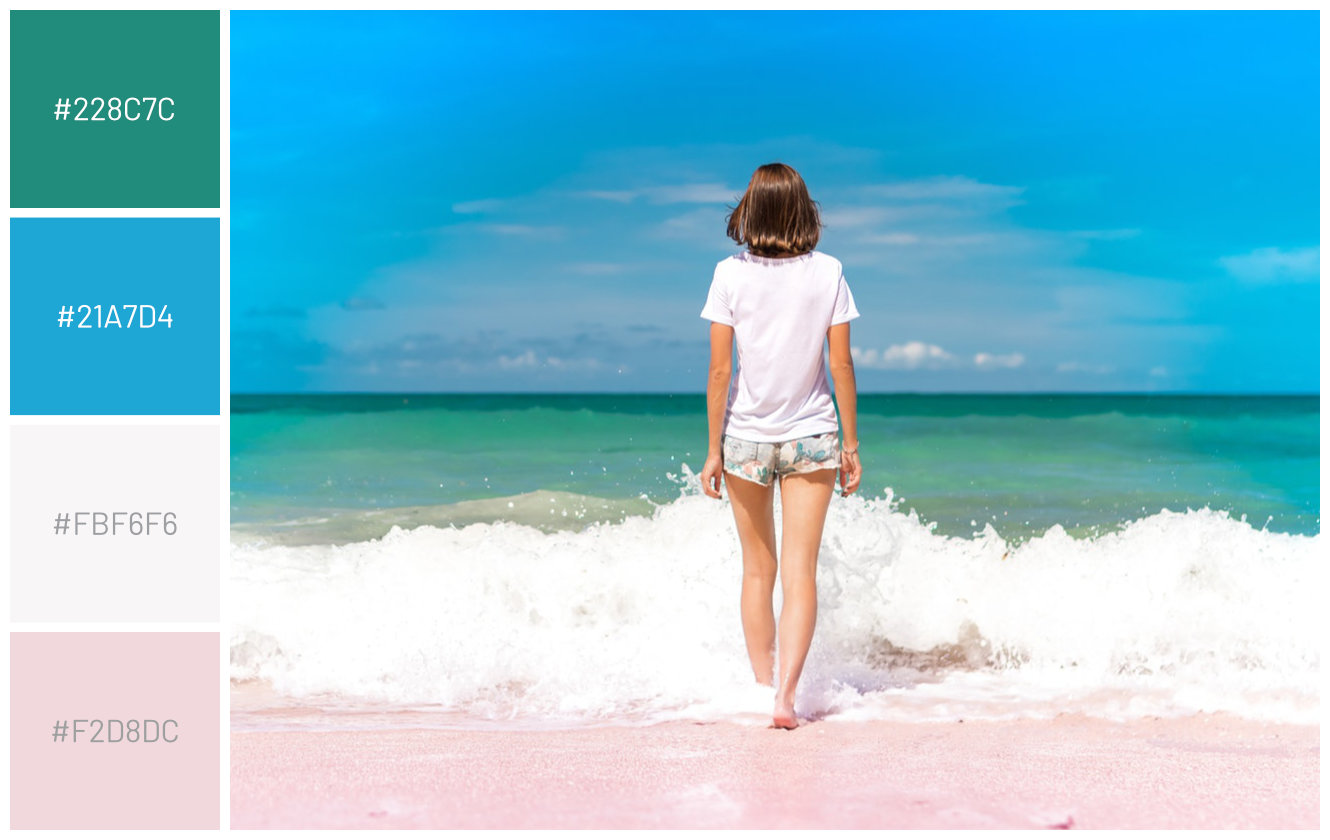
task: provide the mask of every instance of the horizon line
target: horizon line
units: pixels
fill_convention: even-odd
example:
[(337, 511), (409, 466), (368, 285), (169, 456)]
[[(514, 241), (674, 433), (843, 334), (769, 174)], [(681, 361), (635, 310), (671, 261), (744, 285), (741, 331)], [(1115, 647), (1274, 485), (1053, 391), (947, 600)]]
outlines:
[[(971, 397), (1034, 396), (1107, 396), (1224, 397), (1320, 397), (1320, 390), (1303, 392), (1287, 391), (1008, 391), (857, 391), (856, 396), (966, 396)], [(671, 397), (675, 396), (706, 397), (706, 391), (240, 391), (228, 393), (232, 396), (460, 396), (642, 396)]]

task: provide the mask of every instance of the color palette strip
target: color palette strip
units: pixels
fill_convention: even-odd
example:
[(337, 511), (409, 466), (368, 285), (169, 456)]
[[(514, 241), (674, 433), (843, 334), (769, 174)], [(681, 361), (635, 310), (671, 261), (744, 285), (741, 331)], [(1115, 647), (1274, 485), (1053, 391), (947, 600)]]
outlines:
[(217, 829), (221, 826), (222, 686), (220, 588), (225, 510), (222, 330), (225, 287), (222, 230), (222, 13), (218, 11), (33, 11), (10, 12), (11, 108), (9, 225), (10, 667), (10, 827), (18, 829)]

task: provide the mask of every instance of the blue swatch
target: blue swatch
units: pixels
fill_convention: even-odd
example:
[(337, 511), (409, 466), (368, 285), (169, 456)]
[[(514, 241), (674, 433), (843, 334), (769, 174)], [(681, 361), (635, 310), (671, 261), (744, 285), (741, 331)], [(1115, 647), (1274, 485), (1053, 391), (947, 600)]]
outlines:
[(217, 218), (125, 219), (16, 218), (11, 220), (11, 414), (204, 415), (220, 412), (220, 224)]

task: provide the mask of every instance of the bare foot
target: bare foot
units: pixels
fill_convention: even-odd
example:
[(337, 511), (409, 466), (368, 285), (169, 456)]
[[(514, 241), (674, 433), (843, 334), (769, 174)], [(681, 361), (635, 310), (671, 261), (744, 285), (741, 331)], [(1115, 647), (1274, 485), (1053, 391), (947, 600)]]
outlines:
[(798, 722), (794, 712), (793, 701), (786, 701), (778, 697), (775, 706), (773, 713), (773, 727), (789, 730), (794, 729), (798, 727)]

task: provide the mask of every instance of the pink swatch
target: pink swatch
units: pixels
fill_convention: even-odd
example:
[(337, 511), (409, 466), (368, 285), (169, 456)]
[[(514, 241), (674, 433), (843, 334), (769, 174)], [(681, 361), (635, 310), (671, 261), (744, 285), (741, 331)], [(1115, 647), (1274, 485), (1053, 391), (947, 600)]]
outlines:
[(11, 637), (11, 829), (218, 829), (220, 819), (220, 664), (218, 633), (12, 632)]

